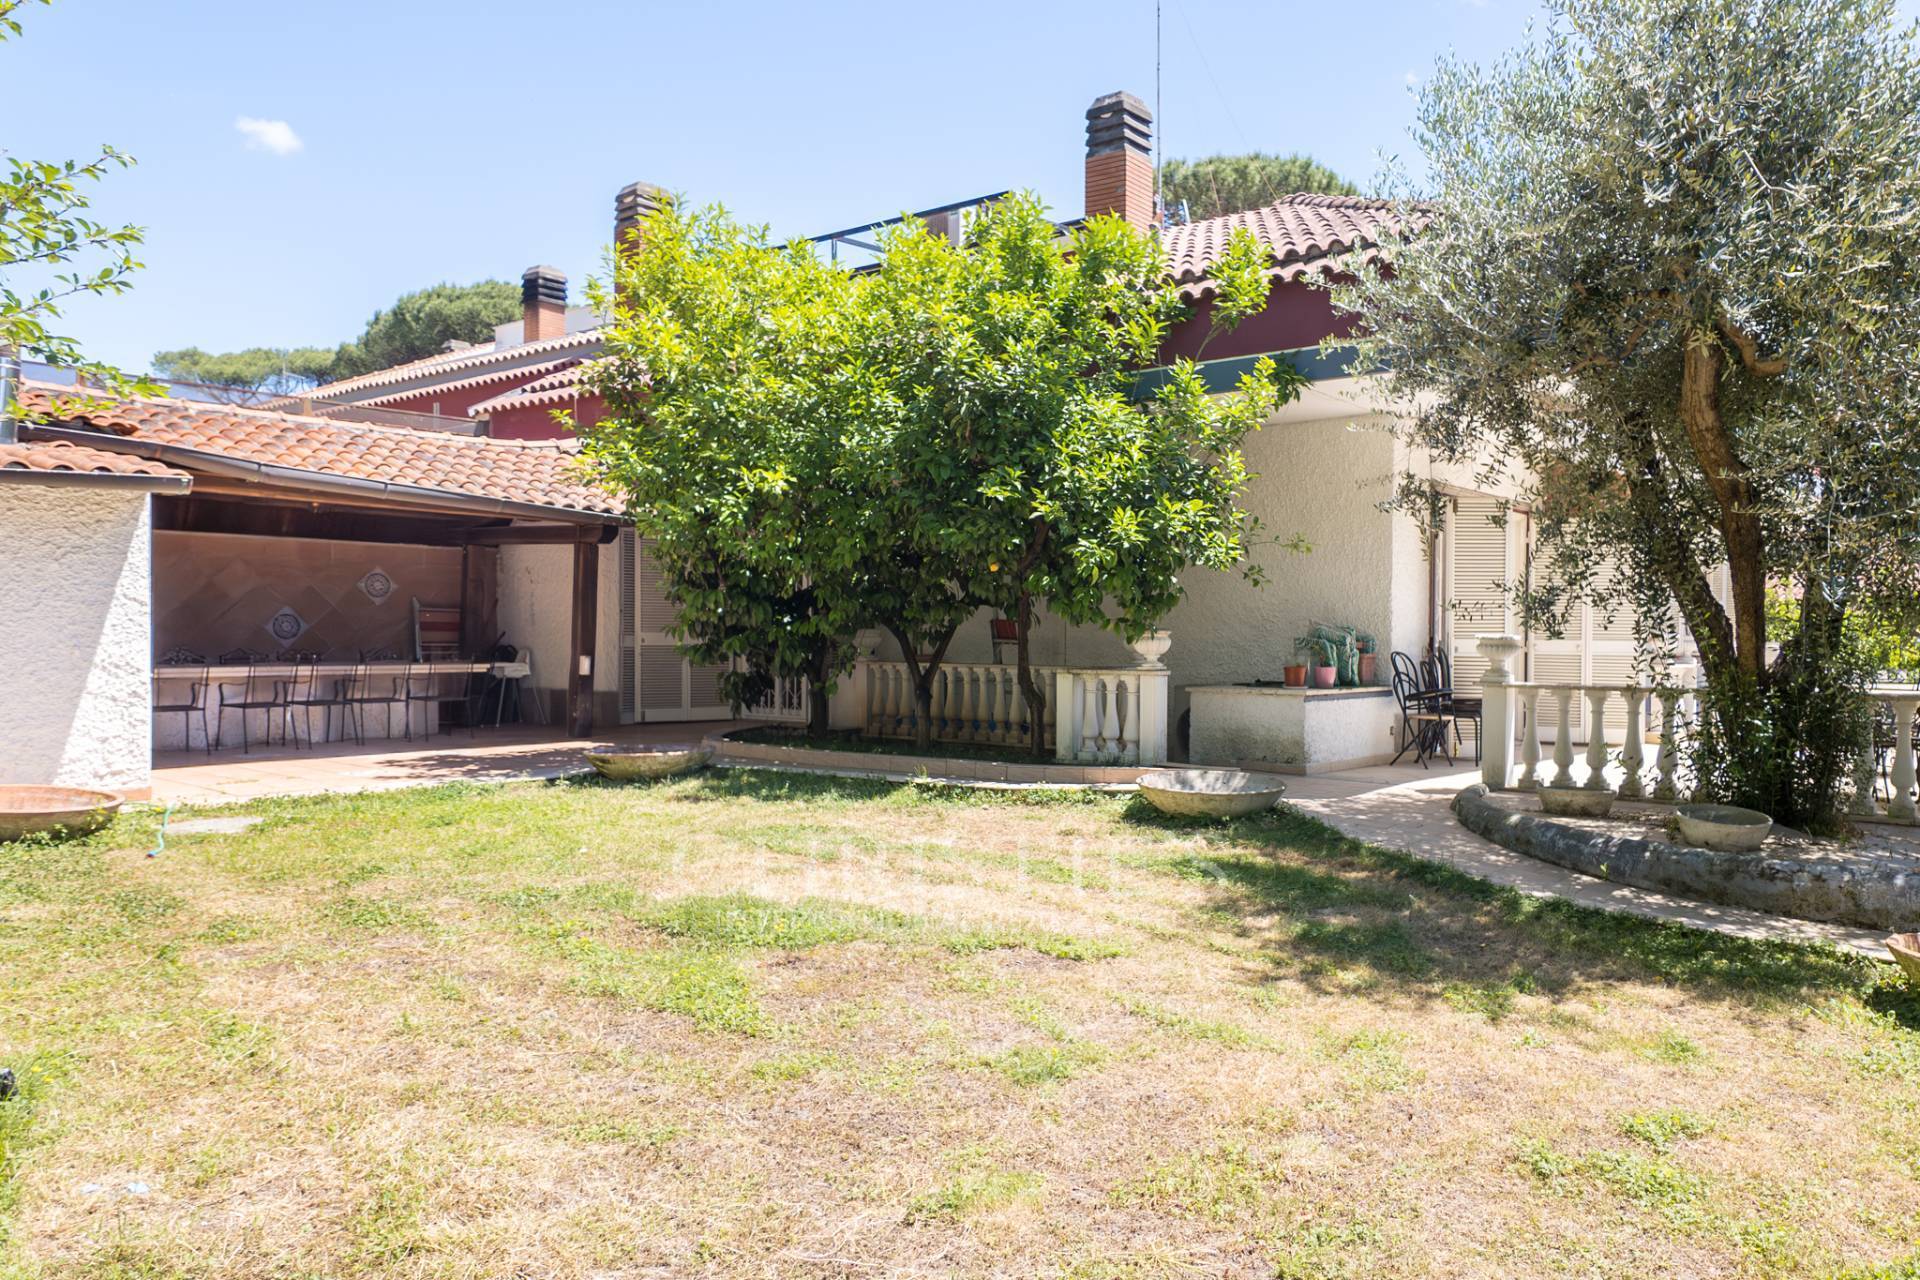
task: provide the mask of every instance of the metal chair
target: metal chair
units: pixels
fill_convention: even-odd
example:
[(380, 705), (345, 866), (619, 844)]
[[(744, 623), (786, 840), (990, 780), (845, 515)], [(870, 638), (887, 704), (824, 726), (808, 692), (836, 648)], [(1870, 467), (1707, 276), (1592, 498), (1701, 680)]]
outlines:
[[(283, 737), (286, 730), (286, 684), (269, 671), (262, 670), (258, 658), (247, 660), (247, 675), (236, 696), (228, 696), (235, 687), (224, 683), (217, 684), (217, 703), (214, 746), (218, 750), (224, 735), (224, 717), (228, 711), (239, 711), (243, 754), (250, 752), (250, 738), (247, 725), (248, 711), (259, 710), (266, 712), (266, 746), (272, 743), (273, 712), (280, 711), (283, 722)], [(231, 665), (231, 653), (250, 651), (238, 650), (220, 656), (222, 664)]]
[(382, 694), (374, 691), (375, 676), (365, 662), (355, 666), (345, 681), (342, 691), (343, 712), (353, 721), (356, 744), (364, 746), (364, 708), (373, 705), (384, 705), (385, 737), (391, 738), (391, 710), (394, 704), (406, 705), (406, 694), (401, 677), (392, 677), (386, 693)]
[(1459, 733), (1461, 720), (1472, 721), (1476, 736), (1476, 763), (1480, 763), (1482, 751), (1482, 723), (1484, 700), (1477, 696), (1460, 696), (1455, 693), (1450, 660), (1444, 648), (1437, 648), (1434, 653), (1434, 663), (1437, 669), (1438, 683), (1435, 691), (1443, 694), (1443, 708), (1454, 717), (1454, 738), (1456, 746), (1464, 746)]
[(163, 655), (163, 665), (180, 666), (196, 662), (200, 663), (198, 679), (189, 683), (189, 701), (182, 703), (166, 703), (161, 701), (160, 683), (163, 678), (156, 673), (153, 677), (154, 701), (153, 710), (155, 714), (180, 713), (183, 717), (183, 748), (191, 750), (191, 724), (195, 715), (199, 717), (204, 747), (210, 756), (213, 749), (213, 740), (208, 734), (206, 717), (207, 705), (206, 696), (211, 674), (204, 657), (185, 650), (175, 649)]
[[(463, 719), (471, 737), (475, 735), (478, 718), (472, 675), (461, 666), (451, 668), (431, 661), (409, 666), (405, 680), (407, 733), (410, 741), (412, 710), (414, 704), (433, 709), (458, 702), (463, 708)], [(443, 732), (452, 734), (454, 726), (442, 713)], [(432, 718), (430, 714), (423, 725), (423, 733), (431, 737)]]
[[(292, 679), (287, 683), (286, 713), (290, 726), (294, 710), (300, 710), (303, 714), (309, 749), (315, 745), (312, 729), (312, 713), (315, 708), (323, 708), (323, 741), (333, 741), (332, 714), (336, 708), (341, 710), (343, 717), (343, 733), (347, 708), (345, 700), (346, 682), (340, 679), (332, 681), (330, 692), (323, 693), (318, 669), (319, 661), (317, 656), (306, 663), (305, 694), (300, 693), (303, 680), (300, 666), (296, 665)], [(293, 739), (297, 746), (298, 739), (295, 734)]]
[(1390, 763), (1395, 765), (1409, 748), (1416, 751), (1416, 761), (1425, 769), (1433, 755), (1444, 755), (1450, 765), (1455, 762), (1446, 737), (1453, 723), (1452, 716), (1440, 708), (1430, 692), (1419, 689), (1417, 680), (1400, 670), (1396, 670), (1392, 679), (1392, 690), (1400, 711), (1403, 744)]
[(414, 659), (419, 661), (458, 660), (461, 656), (462, 615), (459, 606), (430, 605), (413, 596), (412, 608), (414, 643)]

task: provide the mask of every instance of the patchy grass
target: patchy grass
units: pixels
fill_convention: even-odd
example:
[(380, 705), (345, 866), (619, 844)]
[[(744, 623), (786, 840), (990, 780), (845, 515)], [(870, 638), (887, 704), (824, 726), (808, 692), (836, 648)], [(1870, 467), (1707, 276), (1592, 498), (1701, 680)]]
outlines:
[(247, 805), (263, 821), (241, 833), (178, 835), (151, 861), (152, 818), (135, 816), (86, 841), (0, 846), (0, 1062), (20, 1074), (21, 1092), (0, 1104), (0, 1278), (14, 1280), (312, 1277), (995, 1274), (1066, 1278), (1639, 1275), (1811, 1276), (1920, 1280), (1920, 1003), (1882, 967), (1838, 952), (1714, 936), (1522, 897), (1409, 855), (1355, 843), (1290, 810), (1219, 826), (1169, 821), (1129, 799), (1080, 793), (1001, 793), (735, 771), (655, 784), (467, 787)]

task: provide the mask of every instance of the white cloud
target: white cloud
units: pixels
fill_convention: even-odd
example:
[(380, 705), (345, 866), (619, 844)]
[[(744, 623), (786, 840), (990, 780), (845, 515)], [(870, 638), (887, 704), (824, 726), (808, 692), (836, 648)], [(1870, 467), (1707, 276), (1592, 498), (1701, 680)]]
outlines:
[(1404, 74), (1404, 82), (1409, 87), (1417, 87), (1421, 79), (1416, 72), (1409, 70)]
[(281, 156), (291, 155), (301, 150), (305, 144), (287, 121), (264, 119), (243, 116), (235, 120), (234, 127), (245, 136), (248, 149), (268, 151)]

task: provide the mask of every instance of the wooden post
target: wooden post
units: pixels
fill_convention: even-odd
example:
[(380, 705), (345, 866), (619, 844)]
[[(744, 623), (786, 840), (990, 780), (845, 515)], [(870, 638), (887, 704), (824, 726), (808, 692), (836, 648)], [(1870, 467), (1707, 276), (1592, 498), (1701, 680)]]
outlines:
[(575, 542), (573, 557), (571, 653), (567, 677), (567, 722), (569, 733), (575, 737), (589, 737), (593, 728), (594, 662), (597, 632), (598, 541)]
[(499, 633), (497, 623), (498, 547), (483, 545), (465, 545), (462, 549), (461, 622), (461, 651), (470, 660), (485, 660)]

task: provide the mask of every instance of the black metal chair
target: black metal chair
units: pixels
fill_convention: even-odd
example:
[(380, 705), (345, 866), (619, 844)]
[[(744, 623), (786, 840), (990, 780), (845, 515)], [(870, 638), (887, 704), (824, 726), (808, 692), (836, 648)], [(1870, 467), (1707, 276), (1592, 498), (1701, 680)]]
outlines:
[(204, 655), (177, 646), (162, 653), (160, 666), (199, 666), (199, 677), (189, 682), (189, 700), (184, 703), (168, 703), (161, 701), (161, 676), (156, 673), (153, 678), (154, 698), (153, 712), (157, 715), (175, 713), (183, 715), (183, 749), (191, 750), (191, 724), (196, 714), (200, 722), (204, 747), (210, 755), (214, 745), (207, 728), (207, 690), (211, 679)]
[[(463, 709), (462, 719), (471, 736), (475, 736), (479, 713), (472, 675), (462, 667), (454, 667), (429, 661), (410, 665), (406, 674), (407, 732), (410, 739), (413, 705), (440, 709), (438, 713), (444, 732), (451, 735), (455, 726), (445, 715), (444, 706), (458, 703)], [(431, 737), (432, 722), (430, 717), (423, 724), (423, 733)]]
[[(302, 712), (309, 749), (314, 746), (312, 715), (316, 708), (323, 710), (322, 741), (333, 741), (332, 715), (335, 709), (341, 710), (343, 717), (343, 733), (346, 713), (345, 691), (346, 681), (334, 679), (329, 688), (324, 690), (318, 669), (319, 659), (315, 655), (303, 664), (297, 664), (286, 689), (287, 714), (290, 724), (295, 710)], [(296, 745), (298, 740), (296, 733), (293, 739)]]
[[(376, 677), (365, 661), (355, 666), (345, 681), (342, 693), (343, 709), (353, 723), (356, 743), (364, 747), (364, 708), (373, 705), (383, 705), (385, 736), (391, 738), (391, 711), (395, 704), (406, 706), (406, 693), (400, 677)], [(389, 682), (385, 694), (375, 690), (376, 680), (386, 678)]]
[(1444, 707), (1454, 718), (1454, 738), (1456, 746), (1463, 746), (1459, 730), (1462, 719), (1472, 721), (1476, 736), (1476, 763), (1481, 762), (1482, 752), (1483, 716), (1484, 699), (1478, 696), (1460, 696), (1455, 693), (1451, 663), (1444, 648), (1435, 649), (1434, 658), (1438, 679), (1436, 691), (1442, 694)]
[(1432, 693), (1421, 689), (1418, 678), (1399, 668), (1397, 662), (1391, 685), (1401, 718), (1402, 745), (1390, 763), (1395, 765), (1408, 749), (1415, 750), (1417, 763), (1426, 769), (1428, 760), (1437, 755), (1444, 755), (1450, 765), (1455, 761), (1446, 739), (1453, 723), (1451, 715), (1442, 709)]
[[(239, 711), (243, 755), (251, 750), (247, 721), (249, 711), (260, 710), (266, 712), (265, 744), (271, 746), (274, 712), (280, 712), (284, 737), (287, 728), (285, 694), (287, 685), (270, 671), (263, 669), (256, 655), (246, 660), (247, 673), (238, 693), (228, 696), (236, 687), (223, 682), (218, 684), (214, 747), (219, 748), (224, 736), (225, 715), (230, 711)], [(237, 665), (234, 653), (250, 653), (244, 649), (221, 655), (222, 665)]]

